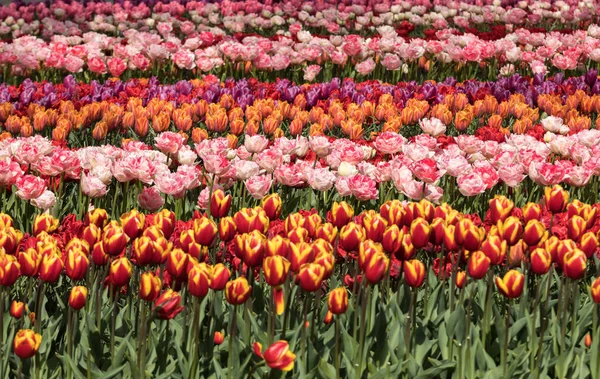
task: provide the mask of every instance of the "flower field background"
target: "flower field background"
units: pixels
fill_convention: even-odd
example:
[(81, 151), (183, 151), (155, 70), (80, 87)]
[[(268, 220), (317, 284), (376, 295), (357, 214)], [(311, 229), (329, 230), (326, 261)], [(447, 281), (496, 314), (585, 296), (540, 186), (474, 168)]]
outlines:
[(397, 378), (600, 378), (600, 187), (600, 5), (595, 1), (291, 1), (156, 2), (151, 1), (11, 3), (0, 10), (0, 378), (237, 378), (244, 377)]

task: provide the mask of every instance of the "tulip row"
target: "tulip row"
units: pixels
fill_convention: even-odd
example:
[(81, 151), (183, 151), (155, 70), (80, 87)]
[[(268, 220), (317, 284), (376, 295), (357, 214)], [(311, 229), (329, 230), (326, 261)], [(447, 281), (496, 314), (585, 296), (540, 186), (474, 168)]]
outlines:
[(549, 30), (565, 27), (578, 27), (598, 20), (598, 1), (574, 2), (522, 1), (517, 4), (488, 1), (481, 2), (465, 1), (436, 1), (435, 5), (428, 1), (389, 1), (377, 2), (367, 1), (262, 2), (252, 1), (227, 1), (212, 3), (194, 1), (170, 2), (152, 1), (151, 3), (135, 1), (109, 3), (101, 2), (54, 2), (49, 6), (44, 3), (19, 5), (14, 2), (0, 8), (0, 35), (16, 37), (37, 34), (49, 39), (56, 35), (77, 36), (90, 30), (111, 35), (118, 31), (129, 29), (139, 29), (164, 35), (174, 33), (185, 35), (211, 30), (223, 35), (238, 33), (243, 31), (269, 35), (283, 33), (288, 25), (326, 34), (338, 35), (346, 32), (367, 35), (373, 34), (375, 28), (383, 25), (396, 27), (407, 36), (429, 30), (436, 30), (454, 27), (471, 32), (484, 31), (489, 38), (495, 34), (486, 30), (487, 24), (497, 23), (511, 27), (515, 25), (543, 28)]
[[(273, 84), (242, 80), (219, 83), (214, 76), (205, 77), (202, 81), (182, 81), (173, 86), (161, 85), (155, 80), (108, 81), (104, 84), (78, 84), (69, 76), (59, 85), (26, 82), (18, 87), (0, 85), (0, 127), (13, 135), (27, 136), (42, 133), (58, 141), (70, 141), (76, 145), (89, 145), (124, 135), (139, 138), (169, 130), (190, 133), (195, 142), (212, 135), (263, 133), (268, 136), (324, 135), (362, 139), (381, 131), (399, 132), (408, 138), (413, 135), (418, 124), (430, 135), (475, 133), (482, 138), (501, 142), (509, 131), (519, 134), (528, 133), (541, 139), (544, 130), (562, 134), (572, 133), (600, 125), (600, 82), (597, 70), (590, 70), (586, 75), (564, 80), (561, 75), (546, 80), (541, 76), (531, 79), (515, 76), (493, 82), (455, 82), (450, 79), (438, 84), (426, 83), (417, 87), (413, 82), (389, 85), (372, 82), (358, 84), (348, 80), (298, 87), (285, 80)], [(425, 122), (432, 118), (442, 122)], [(544, 118), (547, 114), (555, 118)]]
[[(593, 279), (598, 269), (600, 206), (569, 200), (568, 192), (558, 186), (546, 188), (540, 202), (520, 207), (501, 195), (491, 199), (483, 222), (477, 215), (462, 214), (446, 204), (387, 202), (378, 209), (357, 214), (347, 202), (336, 203), (325, 213), (302, 210), (282, 218), (282, 200), (276, 193), (263, 200), (261, 207), (245, 208), (229, 216), (232, 198), (214, 192), (209, 212), (185, 221), (166, 209), (148, 216), (134, 209), (111, 221), (107, 212), (98, 208), (89, 211), (80, 219), (71, 214), (61, 221), (46, 213), (34, 217), (31, 230), (18, 230), (10, 216), (0, 213), (0, 312), (12, 315), (2, 335), (0, 350), (12, 350), (0, 364), (2, 376), (42, 376), (53, 370), (63, 376), (118, 375), (126, 377), (143, 377), (166, 373), (188, 377), (265, 375), (268, 370), (292, 371), (296, 375), (335, 377), (374, 375), (392, 376), (441, 375), (475, 376), (488, 372), (506, 376), (594, 376), (599, 372), (600, 334), (597, 327), (600, 299), (600, 279)], [(577, 366), (569, 363), (571, 353), (582, 357)]]
[(95, 32), (86, 32), (83, 37), (54, 36), (51, 43), (32, 36), (24, 36), (3, 44), (0, 63), (4, 68), (2, 76), (3, 81), (14, 83), (28, 77), (40, 80), (60, 81), (67, 72), (88, 80), (107, 76), (120, 77), (158, 76), (163, 80), (190, 78), (200, 74), (213, 73), (223, 78), (232, 77), (240, 79), (250, 75), (265, 80), (287, 78), (297, 82), (311, 82), (319, 79), (327, 81), (334, 77), (384, 80), (395, 82), (401, 80), (442, 80), (451, 75), (463, 80), (475, 78), (495, 79), (499, 73), (505, 77), (516, 72), (529, 75), (564, 72), (581, 73), (592, 67), (600, 68), (600, 28), (592, 24), (587, 30), (579, 30), (572, 34), (555, 31), (547, 33), (533, 33), (525, 29), (519, 29), (495, 41), (488, 41), (472, 34), (457, 35), (450, 29), (437, 31), (438, 40), (412, 39), (407, 41), (390, 26), (379, 27), (380, 38), (366, 38), (356, 35), (320, 37), (299, 29), (294, 35), (280, 35), (271, 38), (256, 36), (216, 36), (206, 31), (195, 37), (178, 37), (168, 33), (163, 36), (133, 29), (123, 31), (124, 37), (111, 37)]

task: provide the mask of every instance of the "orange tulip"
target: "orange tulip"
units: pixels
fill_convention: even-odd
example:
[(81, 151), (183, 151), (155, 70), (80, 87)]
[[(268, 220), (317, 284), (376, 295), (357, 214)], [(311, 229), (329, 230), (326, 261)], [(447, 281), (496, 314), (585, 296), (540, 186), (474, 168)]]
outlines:
[(13, 344), (13, 348), (15, 353), (19, 358), (23, 359), (27, 359), (33, 357), (38, 351), (42, 341), (42, 336), (36, 333), (32, 330), (26, 329), (20, 329), (16, 334), (14, 338)]
[(226, 301), (233, 305), (241, 305), (247, 301), (251, 294), (251, 287), (245, 277), (240, 277), (227, 283), (225, 289)]
[(524, 284), (524, 275), (518, 271), (514, 270), (510, 270), (505, 274), (503, 278), (498, 277), (494, 278), (498, 289), (501, 294), (510, 299), (519, 297), (522, 293)]
[(88, 289), (84, 286), (76, 286), (71, 289), (69, 300), (69, 306), (75, 310), (79, 310), (85, 306), (88, 294)]
[(424, 264), (420, 260), (414, 259), (413, 260), (405, 261), (403, 269), (405, 281), (409, 286), (415, 288), (420, 287), (423, 283), (426, 277), (426, 269)]

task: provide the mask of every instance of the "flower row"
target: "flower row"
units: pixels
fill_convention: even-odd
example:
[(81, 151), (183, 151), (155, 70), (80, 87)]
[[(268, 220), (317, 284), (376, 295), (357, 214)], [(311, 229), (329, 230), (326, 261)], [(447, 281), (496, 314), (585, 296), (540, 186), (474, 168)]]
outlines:
[(138, 29), (164, 35), (170, 33), (189, 35), (195, 32), (212, 31), (221, 35), (243, 32), (255, 32), (263, 34), (279, 34), (287, 31), (287, 26), (298, 27), (333, 35), (352, 33), (370, 34), (381, 25), (396, 27), (407, 35), (416, 28), (428, 27), (434, 30), (456, 27), (465, 30), (486, 30), (487, 24), (525, 25), (550, 29), (559, 26), (577, 26), (593, 23), (598, 18), (596, 1), (554, 3), (547, 1), (522, 1), (516, 6), (509, 4), (494, 4), (490, 1), (473, 3), (466, 2), (438, 1), (434, 4), (428, 1), (340, 2), (323, 1), (307, 2), (292, 1), (271, 3), (252, 1), (227, 1), (216, 3), (188, 1), (183, 4), (176, 2), (155, 2), (151, 7), (144, 3), (126, 2), (105, 3), (101, 2), (56, 2), (48, 6), (44, 3), (19, 6), (15, 3), (0, 8), (0, 35), (16, 37), (31, 34), (39, 34), (49, 39), (56, 35), (77, 36), (88, 30), (109, 34), (129, 29)]

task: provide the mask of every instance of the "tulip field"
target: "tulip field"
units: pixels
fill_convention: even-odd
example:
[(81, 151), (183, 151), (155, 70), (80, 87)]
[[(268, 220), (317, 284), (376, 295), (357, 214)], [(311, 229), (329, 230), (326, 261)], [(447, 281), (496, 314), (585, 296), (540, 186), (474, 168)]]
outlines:
[(249, 0), (195, 1), (137, 0), (105, 2), (67, 0), (0, 5), (0, 378), (457, 378), (600, 378), (600, 3), (596, 0), (435, 0)]

